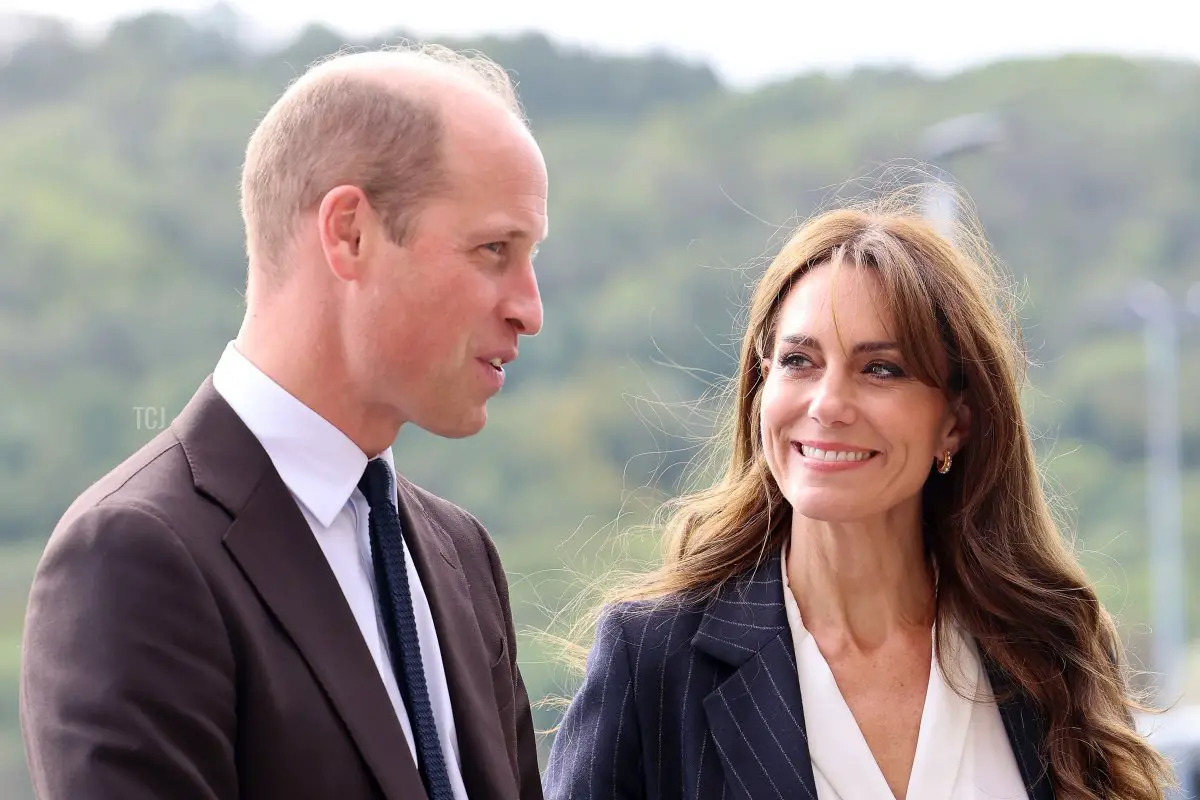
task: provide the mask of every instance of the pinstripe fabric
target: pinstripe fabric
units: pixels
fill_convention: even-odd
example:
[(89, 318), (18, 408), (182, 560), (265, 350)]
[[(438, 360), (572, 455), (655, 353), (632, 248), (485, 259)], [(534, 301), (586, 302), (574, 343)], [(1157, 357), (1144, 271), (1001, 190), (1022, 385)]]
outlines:
[[(583, 683), (561, 723), (544, 777), (546, 800), (771, 800), (817, 800), (791, 636), (783, 601), (778, 553), (743, 578), (730, 582), (716, 598), (700, 607), (679, 603), (629, 604), (607, 610), (599, 625)], [(1038, 753), (1042, 728), (1028, 703), (1018, 696), (1000, 703), (1000, 712), (1032, 800), (1053, 800)], [(1009, 683), (989, 665), (989, 675), (997, 689)]]

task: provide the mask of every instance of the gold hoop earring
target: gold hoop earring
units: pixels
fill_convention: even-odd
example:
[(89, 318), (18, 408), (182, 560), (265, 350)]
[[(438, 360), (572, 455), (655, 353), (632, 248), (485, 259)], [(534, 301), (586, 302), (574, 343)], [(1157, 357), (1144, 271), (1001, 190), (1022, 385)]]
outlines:
[(945, 450), (941, 462), (938, 466), (938, 473), (945, 475), (950, 471), (952, 463), (952, 455), (950, 450)]

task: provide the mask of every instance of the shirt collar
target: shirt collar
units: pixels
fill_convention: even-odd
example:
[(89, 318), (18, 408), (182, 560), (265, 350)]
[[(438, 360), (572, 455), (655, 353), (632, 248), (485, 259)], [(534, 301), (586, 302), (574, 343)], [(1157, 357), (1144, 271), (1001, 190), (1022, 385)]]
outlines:
[[(323, 526), (328, 527), (352, 495), (365, 469), (368, 459), (361, 449), (341, 431), (270, 378), (240, 353), (233, 342), (229, 342), (215, 368), (213, 378), (214, 386), (260, 442), (286, 486)], [(380, 455), (395, 475), (392, 451), (390, 446)]]

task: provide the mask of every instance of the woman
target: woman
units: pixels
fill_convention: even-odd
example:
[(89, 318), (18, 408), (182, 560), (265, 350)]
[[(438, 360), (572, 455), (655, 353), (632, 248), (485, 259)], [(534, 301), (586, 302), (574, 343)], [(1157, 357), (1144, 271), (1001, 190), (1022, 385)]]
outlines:
[(819, 216), (794, 234), (756, 285), (741, 351), (725, 475), (713, 486), (680, 500), (669, 523), (664, 565), (605, 605), (582, 685), (560, 726), (545, 776), (547, 800), (595, 798), (763, 798), (964, 800), (978, 798), (1161, 798), (1171, 770), (1134, 730), (1114, 625), (1057, 531), (1042, 490), (1020, 401), (1023, 360), (978, 236), (972, 253), (953, 246), (912, 213), (881, 204), (870, 211), (838, 210)]

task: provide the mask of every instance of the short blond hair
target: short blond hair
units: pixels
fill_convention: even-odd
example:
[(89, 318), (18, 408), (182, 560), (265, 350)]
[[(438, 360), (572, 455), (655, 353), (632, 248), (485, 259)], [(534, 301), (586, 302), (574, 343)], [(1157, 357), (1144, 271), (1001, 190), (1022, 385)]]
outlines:
[(279, 269), (299, 215), (316, 208), (326, 193), (339, 185), (357, 185), (384, 219), (394, 242), (403, 242), (415, 216), (427, 200), (444, 190), (447, 180), (442, 161), (443, 119), (437, 98), (382, 77), (406, 70), (416, 78), (439, 78), (479, 89), (495, 98), (527, 125), (514, 83), (503, 68), (478, 51), (458, 52), (437, 44), (403, 44), (370, 51), (345, 50), (316, 62), (294, 81), (264, 116), (249, 140), (242, 173), (241, 204), (249, 261)]

